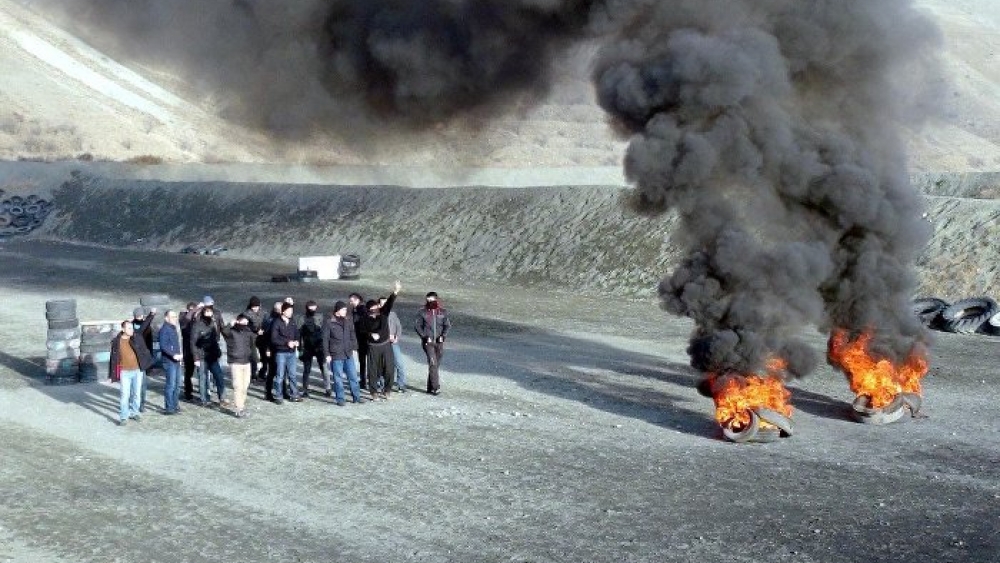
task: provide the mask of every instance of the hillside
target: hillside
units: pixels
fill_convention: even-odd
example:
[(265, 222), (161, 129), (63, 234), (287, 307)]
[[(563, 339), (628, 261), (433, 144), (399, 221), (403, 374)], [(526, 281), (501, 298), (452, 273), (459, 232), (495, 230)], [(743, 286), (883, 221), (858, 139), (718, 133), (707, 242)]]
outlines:
[[(95, 49), (85, 37), (75, 36), (53, 23), (59, 19), (45, 8), (59, 3), (0, 0), (0, 159), (63, 159), (79, 157), (123, 161), (149, 155), (170, 162), (306, 163), (316, 165), (421, 165), (519, 168), (615, 166), (620, 160), (624, 143), (613, 136), (595, 102), (588, 78), (588, 50), (571, 53), (559, 71), (557, 83), (546, 99), (537, 104), (515, 104), (511, 114), (494, 121), (442, 125), (429, 134), (399, 136), (398, 142), (383, 142), (376, 146), (360, 146), (335, 135), (280, 141), (220, 119), (217, 100), (196, 98), (182, 77)], [(1000, 60), (1000, 16), (991, 0), (918, 0), (918, 6), (932, 14), (945, 34), (943, 58), (950, 82), (941, 119), (910, 140), (914, 170), (964, 172), (1000, 168)]]

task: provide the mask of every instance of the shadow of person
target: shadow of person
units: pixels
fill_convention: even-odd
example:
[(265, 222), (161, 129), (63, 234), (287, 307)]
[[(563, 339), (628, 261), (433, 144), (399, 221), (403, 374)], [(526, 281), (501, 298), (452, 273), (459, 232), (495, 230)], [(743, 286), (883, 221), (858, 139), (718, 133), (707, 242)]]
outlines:
[[(32, 388), (39, 391), (52, 398), (64, 403), (79, 405), (113, 422), (118, 422), (119, 399), (116, 388), (96, 382), (67, 385), (54, 385), (46, 384), (49, 378), (44, 366), (44, 358), (23, 358), (0, 351), (0, 364), (8, 368), (24, 378)], [(99, 378), (107, 375), (98, 373)]]

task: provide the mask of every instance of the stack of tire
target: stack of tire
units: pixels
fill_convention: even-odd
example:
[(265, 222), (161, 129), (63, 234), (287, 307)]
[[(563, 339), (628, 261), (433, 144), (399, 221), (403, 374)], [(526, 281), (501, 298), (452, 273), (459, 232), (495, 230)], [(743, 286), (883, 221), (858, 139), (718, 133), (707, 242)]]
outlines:
[(920, 298), (913, 300), (912, 310), (925, 326), (932, 329), (962, 334), (981, 334), (1000, 335), (1000, 307), (994, 299), (985, 296), (963, 299), (951, 304), (937, 298)]
[(79, 371), (81, 382), (92, 382), (106, 376), (110, 359), (110, 343), (120, 329), (120, 321), (86, 321), (81, 324), (80, 366)]
[(144, 310), (147, 314), (151, 309), (156, 308), (156, 313), (152, 323), (153, 347), (153, 355), (157, 362), (157, 368), (160, 362), (158, 335), (164, 321), (164, 315), (170, 304), (169, 295), (155, 294), (141, 296), (139, 301)]
[(0, 236), (23, 235), (42, 225), (44, 220), (52, 210), (52, 203), (36, 195), (29, 195), (25, 197), (19, 196), (12, 196), (0, 201)]
[(47, 301), (45, 305), (48, 324), (46, 347), (47, 351), (46, 364), (46, 370), (47, 376), (46, 383), (56, 385), (75, 383), (79, 382), (79, 353), (81, 342), (81, 335), (75, 299), (60, 299)]

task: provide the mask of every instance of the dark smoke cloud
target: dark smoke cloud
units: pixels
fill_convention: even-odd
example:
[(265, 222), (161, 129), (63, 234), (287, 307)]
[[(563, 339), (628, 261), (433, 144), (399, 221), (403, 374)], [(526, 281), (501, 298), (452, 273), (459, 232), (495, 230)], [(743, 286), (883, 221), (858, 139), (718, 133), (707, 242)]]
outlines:
[(213, 97), (228, 116), (277, 132), (345, 131), (357, 138), (386, 133), (385, 127), (428, 127), (441, 120), (495, 114), (520, 97), (541, 96), (548, 84), (553, 62), (576, 39), (601, 37), (593, 76), (598, 98), (618, 129), (631, 137), (625, 160), (626, 175), (635, 186), (631, 206), (644, 213), (676, 212), (683, 222), (675, 238), (689, 253), (658, 288), (664, 309), (697, 322), (690, 349), (693, 367), (713, 373), (760, 371), (769, 356), (785, 357), (792, 375), (806, 375), (819, 361), (800, 336), (803, 326), (856, 331), (875, 328), (878, 350), (898, 360), (925, 336), (906, 304), (915, 286), (912, 264), (930, 234), (921, 219), (921, 200), (909, 184), (900, 131), (919, 124), (935, 107), (937, 31), (907, 0), (297, 0), (281, 2), (246, 0), (39, 0), (108, 49), (183, 75), (196, 90)]
[(936, 30), (904, 0), (780, 1), (741, 2), (701, 0), (649, 4), (645, 12), (603, 50), (594, 73), (600, 103), (632, 137), (625, 161), (627, 178), (637, 186), (631, 205), (648, 214), (674, 209), (683, 220), (677, 239), (690, 253), (658, 289), (665, 310), (694, 318), (697, 327), (689, 349), (693, 367), (713, 373), (761, 373), (769, 356), (786, 357), (791, 375), (807, 374), (818, 361), (799, 336), (804, 325), (860, 331), (875, 329), (877, 351), (898, 361), (926, 336), (906, 306), (916, 285), (912, 267), (930, 232), (920, 217), (922, 201), (909, 184), (900, 135), (901, 127), (920, 124), (934, 104)]
[(33, 5), (60, 17), (61, 22), (115, 55), (184, 77), (193, 90), (216, 104), (225, 117), (278, 134), (300, 136), (306, 133), (351, 130), (351, 135), (384, 133), (387, 127), (419, 129), (466, 116), (492, 116), (522, 99), (540, 99), (548, 89), (551, 62), (573, 42), (586, 34), (590, 0), (287, 0), (280, 2), (249, 0), (36, 0)]

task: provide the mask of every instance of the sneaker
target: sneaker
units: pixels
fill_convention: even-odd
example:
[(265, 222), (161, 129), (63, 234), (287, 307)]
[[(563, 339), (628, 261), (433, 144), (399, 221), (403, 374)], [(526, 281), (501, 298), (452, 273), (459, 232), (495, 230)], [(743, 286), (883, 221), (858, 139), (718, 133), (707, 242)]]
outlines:
[(285, 402), (284, 401), (283, 399), (272, 399), (272, 401), (271, 402), (276, 405), (281, 405)]
[(345, 401), (341, 400), (342, 401), (337, 401), (336, 404), (338, 406), (345, 406)]
[(432, 391), (428, 391), (428, 393), (434, 396), (436, 396), (440, 395), (441, 391), (439, 390), (430, 390)]
[(310, 396), (310, 394), (308, 390), (304, 390), (301, 395), (300, 397), (303, 398), (309, 398)]
[(135, 421), (136, 422), (141, 422), (141, 415), (137, 414), (135, 414), (129, 417), (130, 419)]
[(324, 391), (324, 395), (327, 397), (332, 397), (333, 395), (333, 391), (329, 389), (328, 389)]
[(300, 396), (298, 397), (292, 397), (289, 399), (287, 399), (291, 402), (302, 402), (303, 400), (304, 399)]
[(407, 387), (399, 387), (397, 390), (397, 392), (401, 393), (405, 393), (407, 389), (405, 388)]
[(121, 419), (123, 420), (119, 420), (117, 423), (118, 426), (126, 426), (127, 424), (127, 419)]

